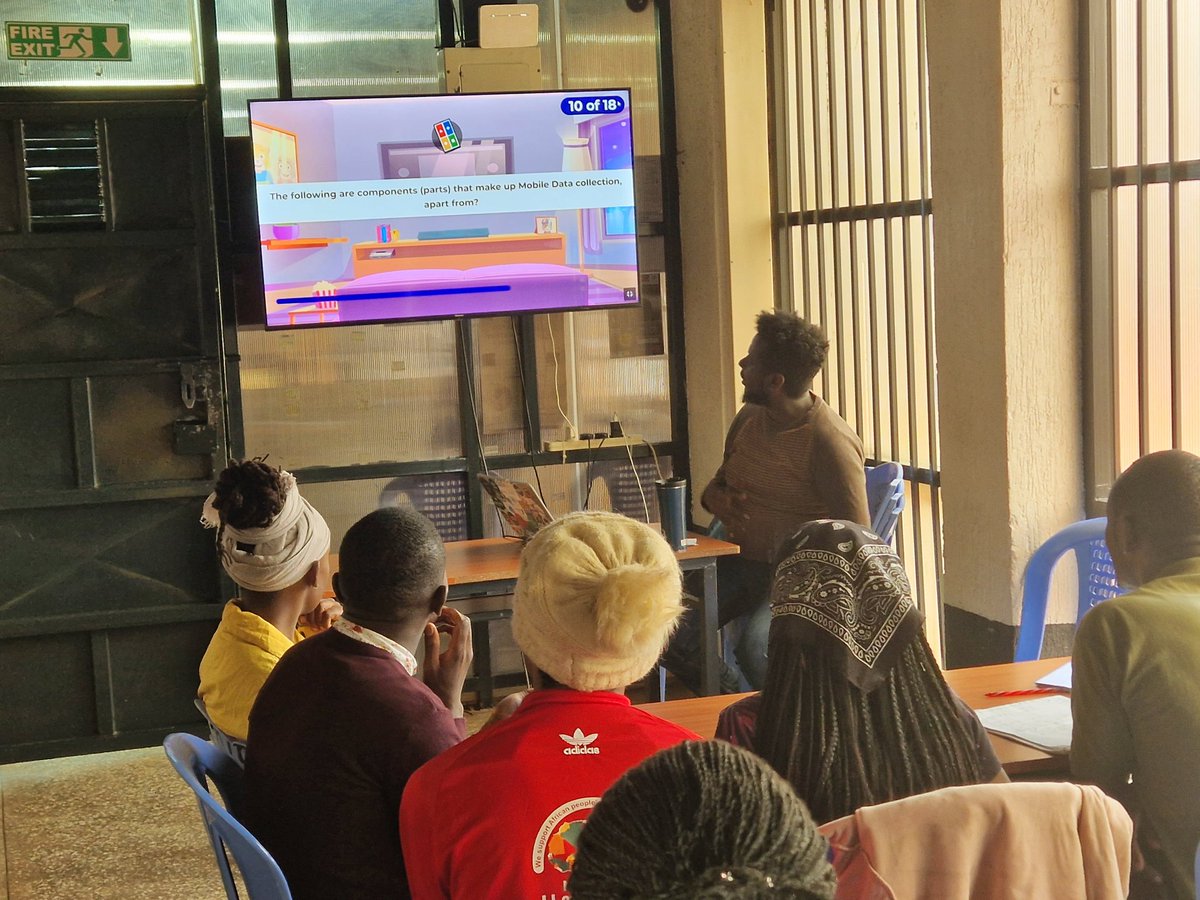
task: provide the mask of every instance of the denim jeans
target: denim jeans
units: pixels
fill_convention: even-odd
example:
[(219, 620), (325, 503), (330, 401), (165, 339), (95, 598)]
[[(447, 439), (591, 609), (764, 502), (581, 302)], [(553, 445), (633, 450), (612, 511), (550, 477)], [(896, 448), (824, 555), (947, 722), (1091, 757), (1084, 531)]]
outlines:
[[(766, 638), (770, 623), (769, 596), (773, 568), (768, 564), (732, 556), (719, 558), (717, 562), (718, 625), (731, 627), (725, 647), (734, 651), (736, 660), (728, 654), (720, 669), (720, 683), (723, 693), (760, 688), (766, 664)], [(662, 664), (694, 692), (701, 693), (700, 663), (702, 640), (699, 611), (694, 597), (662, 659)]]
[(769, 632), (771, 621), (769, 594), (763, 602), (751, 611), (740, 616), (727, 626), (730, 631), (730, 639), (733, 643), (736, 665), (745, 681), (744, 690), (761, 690), (765, 681)]

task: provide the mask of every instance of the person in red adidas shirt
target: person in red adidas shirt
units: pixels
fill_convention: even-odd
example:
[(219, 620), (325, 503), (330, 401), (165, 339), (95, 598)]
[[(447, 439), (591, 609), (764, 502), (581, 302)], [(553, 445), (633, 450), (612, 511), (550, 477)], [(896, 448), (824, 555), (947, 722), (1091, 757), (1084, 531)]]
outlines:
[(514, 638), (524, 654), (534, 688), (510, 719), (444, 752), (420, 768), (408, 782), (400, 807), (400, 830), (410, 888), (414, 899), (503, 897), (512, 900), (565, 900), (577, 842), (590, 812), (606, 789), (630, 768), (661, 749), (699, 736), (631, 706), (622, 691), (654, 667), (681, 613), (681, 577), (676, 557), (660, 534), (642, 523), (611, 513), (577, 513), (542, 528), (522, 552), (512, 620)]

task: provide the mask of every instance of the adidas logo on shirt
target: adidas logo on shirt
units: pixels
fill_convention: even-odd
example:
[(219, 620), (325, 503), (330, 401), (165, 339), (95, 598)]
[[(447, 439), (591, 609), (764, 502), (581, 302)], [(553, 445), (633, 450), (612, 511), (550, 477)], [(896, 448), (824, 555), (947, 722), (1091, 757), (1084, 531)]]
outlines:
[(600, 748), (589, 746), (598, 738), (598, 732), (586, 735), (577, 727), (572, 735), (560, 734), (560, 738), (570, 746), (563, 749), (563, 755), (600, 755)]

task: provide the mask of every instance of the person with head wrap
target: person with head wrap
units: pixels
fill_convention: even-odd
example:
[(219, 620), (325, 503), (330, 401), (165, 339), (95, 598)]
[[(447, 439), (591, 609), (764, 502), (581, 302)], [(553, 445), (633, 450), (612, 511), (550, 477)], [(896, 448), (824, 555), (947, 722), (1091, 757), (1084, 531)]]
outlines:
[(413, 898), (564, 897), (579, 835), (600, 795), (623, 772), (658, 750), (698, 736), (631, 706), (623, 691), (654, 667), (682, 609), (681, 573), (674, 553), (658, 531), (619, 514), (594, 512), (569, 515), (540, 530), (521, 554), (512, 621), (513, 637), (524, 655), (534, 689), (510, 718), (454, 747), (418, 770), (407, 786), (400, 809), (400, 831)]
[(569, 888), (572, 900), (692, 900), (793, 898), (797, 900), (832, 900), (836, 887), (834, 871), (827, 859), (827, 847), (804, 803), (797, 798), (790, 785), (760, 759), (723, 741), (688, 742), (661, 751), (626, 773), (606, 791), (590, 817), (579, 844)]
[(767, 675), (763, 692), (726, 708), (719, 719), (717, 736), (753, 749), (787, 779), (822, 823), (848, 814), (857, 808), (947, 786), (1007, 779), (977, 717), (947, 686), (923, 633), (923, 618), (912, 601), (908, 578), (892, 548), (863, 527), (847, 521), (819, 520), (805, 524), (786, 545), (774, 577)]
[(215, 530), (219, 556), (226, 573), (239, 587), (239, 596), (227, 603), (217, 629), (200, 664), (198, 695), (213, 726), (235, 741), (246, 741), (250, 709), (268, 675), (285, 651), (302, 635), (296, 632), (300, 625), (313, 632), (327, 628), (342, 610), (336, 601), (324, 598), (330, 583), (329, 560), (330, 530), (319, 512), (302, 497), (293, 475), (257, 459), (231, 463), (222, 473), (204, 505), (202, 524)]

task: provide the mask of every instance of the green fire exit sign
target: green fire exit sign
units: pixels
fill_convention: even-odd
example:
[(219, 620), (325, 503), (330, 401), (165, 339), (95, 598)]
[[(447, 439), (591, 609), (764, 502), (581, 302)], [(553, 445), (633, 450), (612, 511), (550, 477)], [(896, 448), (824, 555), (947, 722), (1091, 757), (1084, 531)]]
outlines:
[(73, 23), (5, 22), (5, 31), (8, 59), (92, 60), (107, 61), (131, 61), (131, 51), (128, 24), (110, 23)]

